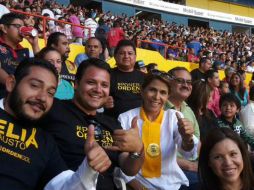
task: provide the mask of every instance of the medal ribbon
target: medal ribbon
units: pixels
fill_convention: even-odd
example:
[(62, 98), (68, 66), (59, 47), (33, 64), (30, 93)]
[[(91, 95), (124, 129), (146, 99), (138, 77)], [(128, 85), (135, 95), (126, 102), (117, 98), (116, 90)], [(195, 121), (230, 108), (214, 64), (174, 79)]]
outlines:
[(144, 122), (143, 121), (142, 132), (142, 140), (144, 144), (145, 156), (144, 164), (143, 165), (141, 170), (143, 176), (148, 178), (159, 177), (161, 176), (161, 165), (162, 161), (160, 145), (160, 129), (164, 113), (163, 109), (161, 110), (159, 115), (156, 119), (156, 120), (152, 122), (148, 120), (148, 119), (143, 108), (143, 106), (140, 111), (140, 114), (141, 118)]

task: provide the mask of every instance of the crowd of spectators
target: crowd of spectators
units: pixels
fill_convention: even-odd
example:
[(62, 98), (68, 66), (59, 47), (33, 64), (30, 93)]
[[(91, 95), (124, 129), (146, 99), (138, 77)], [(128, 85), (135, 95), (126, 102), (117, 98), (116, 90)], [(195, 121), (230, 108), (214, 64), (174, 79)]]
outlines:
[[(55, 2), (46, 2), (39, 0), (29, 1), (25, 0), (21, 1), (7, 1), (0, 2), (6, 7), (46, 16), (60, 20), (82, 25), (91, 29), (90, 37), (96, 36), (102, 41), (104, 46), (108, 45), (109, 55), (113, 55), (112, 50), (116, 45), (118, 41), (124, 38), (135, 41), (137, 47), (158, 51), (169, 60), (188, 61), (188, 62), (199, 63), (200, 59), (205, 56), (210, 58), (215, 69), (223, 69), (227, 67), (244, 70), (252, 73), (254, 69), (253, 65), (254, 53), (253, 43), (254, 36), (243, 33), (238, 33), (226, 31), (219, 31), (212, 28), (194, 27), (179, 25), (161, 20), (157, 19), (150, 20), (140, 19), (134, 16), (127, 16), (126, 14), (118, 15), (114, 15), (110, 12), (104, 13), (95, 9), (87, 9), (83, 7), (70, 5), (65, 7)], [(46, 27), (46, 36), (53, 32), (59, 31), (65, 34), (71, 42), (85, 43), (89, 36), (88, 30), (66, 24), (49, 21)], [(39, 36), (42, 37), (43, 29), (42, 20), (29, 15), (25, 20), (26, 25), (34, 26), (39, 32)], [(118, 27), (117, 37), (113, 37), (116, 43), (112, 44), (111, 30)], [(116, 33), (114, 29), (113, 33)]]

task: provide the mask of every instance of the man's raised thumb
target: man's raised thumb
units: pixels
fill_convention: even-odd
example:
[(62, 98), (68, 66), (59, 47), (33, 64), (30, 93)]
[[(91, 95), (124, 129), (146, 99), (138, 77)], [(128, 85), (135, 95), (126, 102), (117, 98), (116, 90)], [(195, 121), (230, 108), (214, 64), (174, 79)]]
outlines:
[(89, 148), (92, 147), (95, 141), (94, 134), (94, 125), (89, 125), (88, 127), (87, 138), (86, 142), (87, 141), (86, 143), (88, 144)]
[(131, 128), (138, 128), (137, 122), (138, 120), (138, 116), (135, 116), (132, 120), (131, 124)]
[(181, 115), (179, 114), (181, 113), (176, 112), (176, 117), (178, 121), (182, 119)]

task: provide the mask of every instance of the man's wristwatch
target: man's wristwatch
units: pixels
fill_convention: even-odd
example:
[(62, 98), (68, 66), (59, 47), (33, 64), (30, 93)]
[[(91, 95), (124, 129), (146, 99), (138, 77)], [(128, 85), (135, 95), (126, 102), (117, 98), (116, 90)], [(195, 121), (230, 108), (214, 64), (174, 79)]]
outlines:
[(138, 154), (138, 152), (133, 152), (129, 153), (130, 158), (135, 159), (139, 159), (142, 155), (144, 151), (144, 145), (143, 145), (141, 150)]

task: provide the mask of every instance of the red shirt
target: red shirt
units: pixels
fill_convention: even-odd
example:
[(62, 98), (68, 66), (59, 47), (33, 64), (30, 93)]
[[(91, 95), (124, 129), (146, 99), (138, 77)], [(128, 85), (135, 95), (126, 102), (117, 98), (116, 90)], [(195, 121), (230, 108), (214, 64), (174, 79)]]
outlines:
[(107, 39), (110, 49), (112, 47), (116, 47), (119, 41), (123, 39), (124, 39), (124, 32), (122, 28), (111, 28), (108, 34)]

